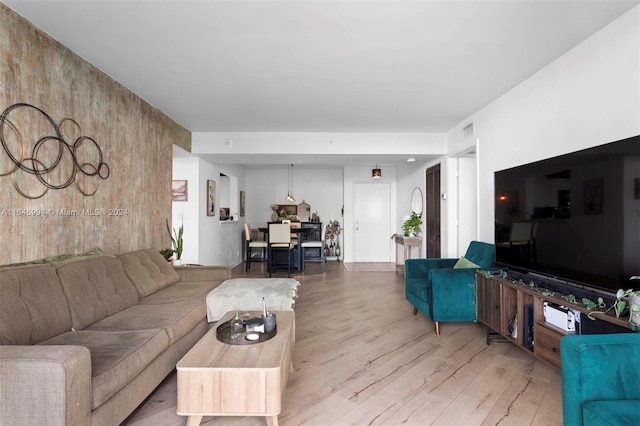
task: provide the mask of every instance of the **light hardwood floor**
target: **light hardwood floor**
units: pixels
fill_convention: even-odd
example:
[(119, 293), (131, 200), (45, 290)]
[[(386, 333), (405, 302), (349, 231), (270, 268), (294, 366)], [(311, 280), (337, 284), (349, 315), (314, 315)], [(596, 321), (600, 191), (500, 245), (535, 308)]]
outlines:
[[(301, 284), (296, 305), (296, 340), (293, 360), (294, 372), (290, 374), (279, 421), (281, 425), (561, 425), (562, 421), (560, 372), (509, 343), (493, 343), (487, 347), (483, 326), (475, 323), (442, 323), (440, 336), (435, 336), (433, 323), (421, 314), (412, 316), (412, 307), (405, 298), (402, 272), (347, 272), (342, 263), (329, 262), (324, 275), (319, 264), (308, 264), (306, 274), (293, 275)], [(186, 418), (176, 415), (176, 378), (174, 372), (125, 424), (133, 426), (186, 425)], [(265, 419), (260, 417), (204, 417), (202, 425), (266, 425)], [(267, 277), (263, 264), (253, 263), (249, 273), (244, 273), (244, 265), (234, 268), (233, 277)]]

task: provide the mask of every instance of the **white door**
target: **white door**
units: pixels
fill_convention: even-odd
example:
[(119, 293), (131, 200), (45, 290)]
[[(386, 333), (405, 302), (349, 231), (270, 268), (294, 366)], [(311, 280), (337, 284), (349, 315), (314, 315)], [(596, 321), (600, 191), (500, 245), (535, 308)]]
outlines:
[(391, 253), (390, 233), (391, 225), (391, 185), (387, 182), (365, 183), (355, 183), (355, 215), (354, 262), (392, 262)]

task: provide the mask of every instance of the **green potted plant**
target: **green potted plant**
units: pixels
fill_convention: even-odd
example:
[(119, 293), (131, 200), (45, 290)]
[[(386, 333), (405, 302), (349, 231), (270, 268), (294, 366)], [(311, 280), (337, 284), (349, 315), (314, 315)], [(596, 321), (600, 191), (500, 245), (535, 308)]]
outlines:
[(421, 213), (412, 212), (410, 218), (406, 220), (403, 224), (402, 229), (403, 227), (404, 236), (414, 236), (418, 235), (421, 231), (420, 227), (423, 223), (421, 219)]
[(174, 250), (170, 248), (166, 248), (159, 251), (164, 258), (169, 262), (170, 262), (172, 257), (174, 253)]
[(168, 218), (166, 221), (166, 227), (172, 242), (173, 251), (175, 254), (174, 265), (179, 266), (181, 263), (181, 257), (183, 250), (183, 225), (182, 223), (177, 232), (174, 227), (173, 231), (173, 235), (168, 223)]
[[(616, 300), (614, 303), (614, 309), (618, 319), (628, 305), (629, 307), (629, 312), (630, 314), (629, 321), (631, 329), (635, 331), (640, 331), (640, 290), (626, 289), (628, 290), (619, 289), (616, 294)], [(629, 280), (640, 280), (640, 276), (632, 276)]]

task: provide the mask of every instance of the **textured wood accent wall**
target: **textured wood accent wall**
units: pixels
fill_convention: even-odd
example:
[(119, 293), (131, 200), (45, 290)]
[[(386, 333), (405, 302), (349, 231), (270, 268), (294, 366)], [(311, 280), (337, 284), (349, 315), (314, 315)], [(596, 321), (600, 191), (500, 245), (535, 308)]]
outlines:
[[(170, 245), (165, 226), (165, 218), (171, 220), (172, 143), (190, 150), (191, 133), (124, 87), (0, 3), (0, 112), (14, 103), (29, 103), (45, 111), (57, 122), (68, 117), (78, 121), (84, 135), (91, 136), (102, 148), (104, 159), (110, 166), (110, 177), (101, 181), (94, 196), (84, 196), (75, 185), (59, 190), (50, 189), (42, 198), (33, 200), (25, 198), (14, 189), (11, 175), (0, 176), (0, 227), (1, 237), (0, 264), (21, 262), (55, 255), (85, 252), (95, 247), (115, 254), (150, 247), (160, 249)], [(11, 165), (4, 150), (0, 149), (0, 174), (9, 171)], [(19, 170), (15, 175), (22, 185), (28, 185), (35, 177)]]

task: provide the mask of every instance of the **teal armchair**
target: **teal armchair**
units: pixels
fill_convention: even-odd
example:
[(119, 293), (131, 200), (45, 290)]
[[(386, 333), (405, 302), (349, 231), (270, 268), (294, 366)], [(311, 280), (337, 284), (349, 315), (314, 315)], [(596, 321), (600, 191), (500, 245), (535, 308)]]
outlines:
[(561, 339), (560, 347), (563, 405), (563, 418), (565, 426), (601, 425), (640, 425), (640, 333), (625, 333), (623, 334), (585, 335), (569, 335)]
[(440, 335), (440, 322), (449, 322), (476, 321), (476, 304), (475, 273), (479, 268), (486, 269), (495, 269), (495, 245), (476, 241), (471, 241), (463, 260), (454, 258), (431, 258), (409, 259), (405, 260), (405, 272), (406, 298), (414, 307), (414, 316), (419, 311), (435, 322), (435, 334)]

